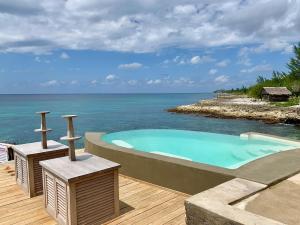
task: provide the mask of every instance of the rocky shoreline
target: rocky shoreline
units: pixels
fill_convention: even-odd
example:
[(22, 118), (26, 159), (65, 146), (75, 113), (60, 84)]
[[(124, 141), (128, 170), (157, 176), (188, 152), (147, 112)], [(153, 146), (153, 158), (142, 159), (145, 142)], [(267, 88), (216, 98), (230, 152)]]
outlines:
[(269, 104), (269, 103), (248, 98), (241, 98), (221, 99), (217, 99), (206, 100), (193, 104), (187, 105), (183, 105), (173, 108), (166, 110), (169, 112), (189, 114), (196, 114), (205, 116), (210, 117), (222, 118), (239, 119), (260, 120), (266, 123), (275, 123), (296, 124), (300, 124), (300, 107), (280, 107)]

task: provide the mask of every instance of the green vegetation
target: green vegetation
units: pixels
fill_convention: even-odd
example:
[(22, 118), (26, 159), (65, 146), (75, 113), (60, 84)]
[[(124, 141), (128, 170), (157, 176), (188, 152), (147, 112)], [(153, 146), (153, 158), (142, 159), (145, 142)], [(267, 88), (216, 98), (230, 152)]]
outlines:
[(294, 46), (294, 52), (295, 56), (287, 63), (288, 72), (283, 72), (273, 71), (272, 77), (268, 79), (263, 76), (258, 76), (256, 84), (249, 87), (245, 87), (234, 89), (223, 91), (227, 93), (238, 94), (245, 94), (251, 97), (260, 98), (262, 87), (286, 87), (292, 92), (294, 97), (290, 99), (290, 101), (283, 103), (276, 103), (278, 104), (282, 104), (282, 106), (288, 106), (300, 103), (298, 97), (300, 94), (300, 42)]

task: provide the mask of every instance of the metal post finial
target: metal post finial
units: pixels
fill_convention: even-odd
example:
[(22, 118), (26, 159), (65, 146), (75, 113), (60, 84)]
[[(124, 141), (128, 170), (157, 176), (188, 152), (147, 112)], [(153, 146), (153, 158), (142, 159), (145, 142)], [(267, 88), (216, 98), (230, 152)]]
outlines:
[(46, 122), (46, 114), (51, 113), (48, 111), (43, 111), (39, 112), (36, 112), (36, 113), (41, 115), (41, 125), (40, 129), (35, 129), (34, 132), (40, 132), (42, 134), (42, 138), (41, 143), (43, 149), (47, 149), (48, 145), (47, 147), (47, 132), (52, 131), (52, 129), (47, 129)]
[(68, 125), (67, 130), (67, 136), (62, 137), (59, 139), (63, 140), (68, 141), (69, 147), (69, 159), (72, 161), (76, 161), (75, 148), (75, 141), (81, 138), (80, 136), (75, 136), (73, 122), (73, 118), (78, 117), (75, 115), (65, 115), (61, 117), (68, 119), (67, 120)]

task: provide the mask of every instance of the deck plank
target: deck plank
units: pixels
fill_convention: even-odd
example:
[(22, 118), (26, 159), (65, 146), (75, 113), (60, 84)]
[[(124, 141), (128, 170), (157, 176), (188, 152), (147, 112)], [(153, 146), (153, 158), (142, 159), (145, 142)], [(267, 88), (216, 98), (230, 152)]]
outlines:
[[(155, 225), (166, 224), (172, 225), (179, 224), (185, 224), (185, 218), (184, 201), (188, 196), (188, 195), (135, 179), (121, 175), (119, 176), (120, 208), (121, 215), (118, 217), (106, 223), (107, 225), (128, 224), (141, 224), (139, 225), (151, 224)], [(0, 164), (0, 225), (13, 224), (21, 225), (26, 224), (33, 224), (56, 225), (57, 223), (44, 211), (43, 195), (29, 199), (16, 184), (14, 173), (14, 166), (13, 162), (8, 164)]]

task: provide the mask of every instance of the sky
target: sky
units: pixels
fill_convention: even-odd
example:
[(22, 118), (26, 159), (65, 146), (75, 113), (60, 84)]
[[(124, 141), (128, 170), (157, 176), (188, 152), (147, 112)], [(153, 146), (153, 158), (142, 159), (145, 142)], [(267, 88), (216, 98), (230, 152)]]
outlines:
[(273, 70), (286, 71), (286, 64), (293, 55), (293, 45), (300, 41), (300, 0), (179, 0), (159, 1), (155, 0), (10, 0), (0, 0), (0, 94), (27, 93), (138, 93), (209, 92), (219, 89), (228, 89), (254, 84), (258, 75), (270, 77)]

